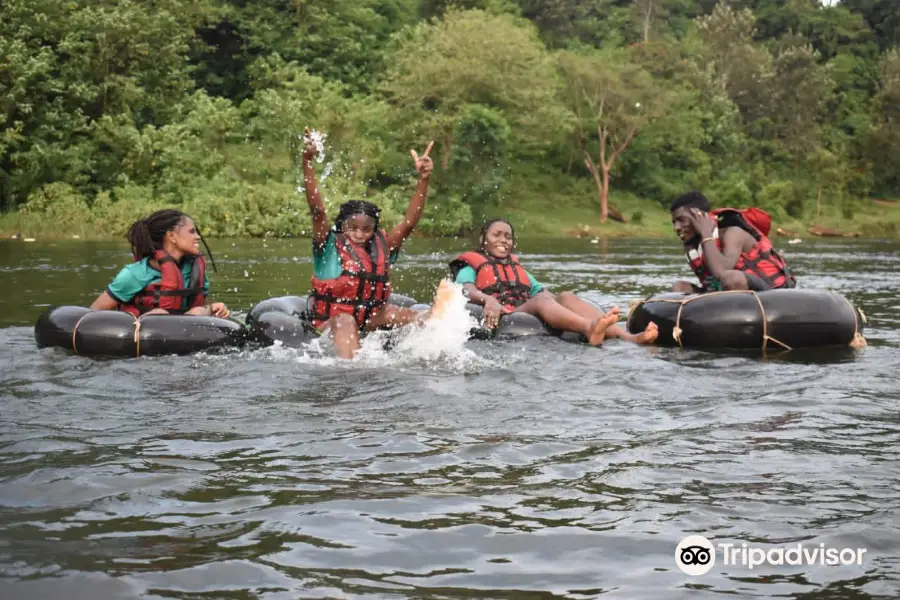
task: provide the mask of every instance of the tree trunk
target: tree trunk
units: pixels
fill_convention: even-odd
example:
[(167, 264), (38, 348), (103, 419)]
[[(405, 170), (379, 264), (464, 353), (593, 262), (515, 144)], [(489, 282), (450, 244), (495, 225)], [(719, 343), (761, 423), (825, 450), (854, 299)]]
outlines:
[(822, 195), (822, 189), (821, 185), (818, 189), (817, 200), (817, 217), (821, 216), (821, 211), (822, 207), (821, 203)]
[(608, 215), (610, 219), (623, 223), (628, 223), (627, 218), (613, 207), (608, 205)]
[[(596, 186), (598, 197), (601, 207), (601, 223), (606, 221), (606, 216), (604, 213), (606, 205), (606, 198), (604, 195), (604, 183), (598, 166), (594, 163), (589, 154), (585, 150), (585, 164), (591, 174)], [(606, 185), (608, 191), (608, 179)]]
[(605, 223), (608, 218), (623, 223), (627, 223), (627, 219), (619, 211), (608, 205), (609, 177), (609, 168), (601, 170), (592, 160), (586, 151), (585, 154), (585, 165), (591, 173), (596, 186), (598, 198), (601, 208), (601, 223)]
[(602, 181), (600, 193), (601, 217), (600, 219), (601, 223), (605, 223), (609, 216), (608, 198), (609, 186), (609, 177), (610, 165), (603, 163), (602, 165)]
[(649, 40), (649, 35), (652, 15), (653, 9), (653, 4), (654, 0), (646, 0), (647, 3), (644, 12), (644, 18), (643, 29), (644, 41), (646, 44)]
[(601, 208), (601, 223), (605, 223), (608, 218), (624, 223), (628, 222), (623, 215), (608, 205), (609, 182), (611, 169), (617, 157), (628, 145), (636, 132), (634, 129), (629, 130), (626, 138), (623, 143), (610, 154), (608, 161), (606, 152), (608, 135), (607, 131), (601, 127), (598, 127), (598, 134), (600, 138), (600, 166), (602, 170), (602, 180), (598, 182)]

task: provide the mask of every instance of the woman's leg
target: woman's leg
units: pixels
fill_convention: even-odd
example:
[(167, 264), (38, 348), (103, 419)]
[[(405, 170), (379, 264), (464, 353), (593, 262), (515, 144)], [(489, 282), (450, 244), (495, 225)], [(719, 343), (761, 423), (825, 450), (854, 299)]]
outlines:
[(415, 323), (416, 324), (422, 324), (428, 317), (429, 312), (421, 313), (409, 308), (403, 308), (389, 304), (385, 304), (371, 312), (367, 321), (366, 330), (373, 331), (380, 328), (394, 328)]
[(327, 323), (324, 329), (326, 330), (330, 329), (336, 352), (339, 357), (349, 359), (354, 357), (360, 348), (359, 330), (356, 321), (351, 314), (341, 313), (331, 318)]
[[(557, 298), (559, 303), (574, 312), (589, 320), (597, 319), (603, 316), (603, 312), (593, 304), (581, 299), (574, 293), (570, 291), (559, 293)], [(638, 344), (649, 344), (656, 340), (658, 333), (658, 326), (651, 321), (646, 329), (638, 334), (630, 334), (615, 324), (606, 329), (606, 337), (610, 339), (620, 338)]]
[(553, 328), (583, 334), (590, 345), (599, 345), (603, 342), (607, 329), (618, 321), (619, 311), (617, 307), (605, 314), (593, 319), (587, 319), (559, 303), (553, 295), (547, 292), (542, 292), (516, 308), (514, 312), (522, 312), (536, 316), (540, 318)]

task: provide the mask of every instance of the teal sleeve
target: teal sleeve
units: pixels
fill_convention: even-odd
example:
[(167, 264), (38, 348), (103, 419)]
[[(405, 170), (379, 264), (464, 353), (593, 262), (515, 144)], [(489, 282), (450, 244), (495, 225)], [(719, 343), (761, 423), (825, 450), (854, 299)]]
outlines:
[(203, 286), (204, 288), (204, 296), (208, 296), (209, 292), (210, 284), (208, 276), (205, 273)]
[(320, 246), (313, 241), (313, 261), (315, 277), (319, 279), (333, 279), (339, 277), (342, 270), (339, 257), (335, 243), (334, 231), (330, 231), (326, 239), (325, 243)]
[(131, 301), (134, 297), (148, 285), (148, 283), (140, 281), (135, 275), (132, 270), (126, 267), (121, 270), (107, 288), (108, 294), (118, 301), (124, 303)]
[(455, 283), (462, 285), (468, 283), (474, 284), (476, 280), (476, 275), (475, 271), (472, 267), (466, 266), (459, 270), (457, 274), (455, 279)]
[(544, 290), (544, 286), (540, 283), (528, 272), (528, 276), (530, 285), (530, 293), (533, 297)]
[(399, 257), (400, 249), (395, 249), (390, 252), (389, 257), (389, 261), (391, 265), (394, 265), (397, 261)]

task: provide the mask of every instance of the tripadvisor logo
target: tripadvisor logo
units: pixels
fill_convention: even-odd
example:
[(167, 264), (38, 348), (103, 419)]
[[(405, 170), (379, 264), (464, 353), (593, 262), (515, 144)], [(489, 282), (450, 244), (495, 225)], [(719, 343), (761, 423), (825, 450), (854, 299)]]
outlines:
[(705, 574), (715, 565), (716, 559), (715, 549), (712, 544), (707, 538), (697, 535), (691, 535), (681, 540), (676, 549), (675, 555), (676, 563), (683, 573), (688, 575), (697, 576)]
[(801, 543), (785, 546), (765, 548), (746, 544), (720, 543), (715, 546), (707, 538), (697, 535), (691, 535), (681, 540), (676, 548), (675, 555), (676, 564), (686, 575), (697, 576), (708, 573), (717, 562), (717, 548), (721, 556), (723, 566), (741, 566), (751, 570), (762, 565), (807, 565), (838, 566), (861, 565), (867, 549), (861, 548), (829, 548), (823, 543), (808, 545)]

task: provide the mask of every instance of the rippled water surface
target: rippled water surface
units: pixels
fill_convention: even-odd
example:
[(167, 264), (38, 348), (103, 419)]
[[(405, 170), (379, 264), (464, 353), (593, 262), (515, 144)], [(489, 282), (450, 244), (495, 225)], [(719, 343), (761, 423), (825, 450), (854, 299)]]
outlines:
[[(97, 360), (34, 347), (33, 324), (48, 304), (88, 304), (129, 259), (125, 244), (29, 243), (0, 241), (0, 564), (0, 598), (11, 599), (219, 598), (280, 600), (298, 598), (688, 598), (703, 597), (894, 598), (900, 596), (900, 308), (900, 245), (879, 242), (815, 241), (784, 247), (804, 286), (832, 288), (850, 297), (868, 316), (868, 347), (859, 353), (749, 357), (636, 346), (612, 340), (599, 349), (548, 338), (511, 342), (472, 342), (436, 357), (427, 353), (377, 354), (346, 364), (309, 351), (277, 348), (185, 357)], [(675, 241), (522, 240), (519, 250), (528, 269), (556, 290), (573, 289), (604, 306), (619, 305), (658, 292), (689, 272)], [(214, 295), (240, 314), (265, 297), (306, 291), (311, 273), (309, 241), (215, 241)], [(689, 534), (767, 549), (802, 543), (810, 548), (866, 548), (862, 565), (744, 566), (718, 562), (708, 574), (692, 578), (678, 570), (674, 559), (677, 542)], [(398, 265), (396, 290), (426, 301), (462, 242), (412, 240)]]

